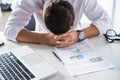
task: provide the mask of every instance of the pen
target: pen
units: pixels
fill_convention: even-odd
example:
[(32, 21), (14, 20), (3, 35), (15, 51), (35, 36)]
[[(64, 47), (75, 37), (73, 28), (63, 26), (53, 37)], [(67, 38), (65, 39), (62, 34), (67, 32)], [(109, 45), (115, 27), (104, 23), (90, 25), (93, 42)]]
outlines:
[(2, 41), (0, 41), (0, 46), (3, 46), (4, 44), (4, 42)]
[(53, 50), (52, 52), (57, 59), (63, 64), (65, 64), (63, 62)]

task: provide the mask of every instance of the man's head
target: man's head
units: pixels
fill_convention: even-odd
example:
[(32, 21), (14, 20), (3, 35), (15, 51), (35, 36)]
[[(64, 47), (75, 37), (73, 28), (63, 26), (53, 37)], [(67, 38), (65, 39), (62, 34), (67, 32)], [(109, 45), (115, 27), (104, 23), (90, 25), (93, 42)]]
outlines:
[(53, 33), (57, 35), (67, 32), (69, 29), (70, 31), (70, 28), (73, 24), (75, 16), (73, 7), (72, 6), (68, 1), (60, 0), (52, 0), (48, 1), (52, 3), (48, 4), (50, 3), (46, 3), (46, 4), (43, 10), (44, 10), (44, 21), (47, 28)]

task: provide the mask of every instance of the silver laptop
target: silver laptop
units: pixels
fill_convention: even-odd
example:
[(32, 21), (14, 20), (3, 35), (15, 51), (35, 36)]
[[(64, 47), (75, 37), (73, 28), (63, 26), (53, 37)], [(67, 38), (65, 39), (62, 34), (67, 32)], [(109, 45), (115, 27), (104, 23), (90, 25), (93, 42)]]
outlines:
[(16, 49), (5, 52), (0, 53), (0, 80), (35, 80), (44, 79), (56, 73), (58, 71), (45, 60), (41, 57), (37, 55), (34, 51), (27, 46), (22, 46), (24, 47), (16, 48)]

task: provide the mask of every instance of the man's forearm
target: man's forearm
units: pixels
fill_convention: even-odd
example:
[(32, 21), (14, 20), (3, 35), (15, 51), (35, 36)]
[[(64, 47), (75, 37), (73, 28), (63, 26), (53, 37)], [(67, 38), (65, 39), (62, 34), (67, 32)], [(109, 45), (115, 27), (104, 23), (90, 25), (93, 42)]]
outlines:
[(19, 33), (16, 39), (17, 41), (22, 42), (36, 43), (43, 44), (50, 45), (54, 46), (56, 42), (57, 41), (53, 38), (57, 35), (55, 35), (51, 33), (47, 33), (41, 34), (43, 33), (37, 33), (29, 31), (25, 29), (22, 29)]
[(82, 30), (85, 34), (85, 38), (88, 38), (93, 37), (99, 35), (99, 31), (96, 26), (95, 26), (91, 24), (90, 26)]
[(31, 32), (25, 29), (22, 29), (19, 33), (16, 39), (16, 40), (20, 42), (24, 42), (37, 43), (41, 43), (39, 44), (44, 43), (45, 39), (45, 34), (41, 34), (33, 32)]

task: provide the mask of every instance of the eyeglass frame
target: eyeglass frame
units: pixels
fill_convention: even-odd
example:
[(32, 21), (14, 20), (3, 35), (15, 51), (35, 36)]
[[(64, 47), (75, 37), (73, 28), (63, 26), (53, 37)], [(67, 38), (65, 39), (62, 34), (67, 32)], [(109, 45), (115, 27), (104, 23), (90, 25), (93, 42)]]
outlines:
[[(115, 41), (120, 41), (120, 33), (118, 35), (115, 30), (111, 29), (108, 29), (105, 34), (103, 34), (105, 38), (108, 43), (113, 43)], [(109, 30), (110, 31), (112, 31), (116, 34), (114, 36), (108, 35)], [(109, 37), (111, 37), (119, 37), (119, 38), (115, 38), (113, 39)]]

